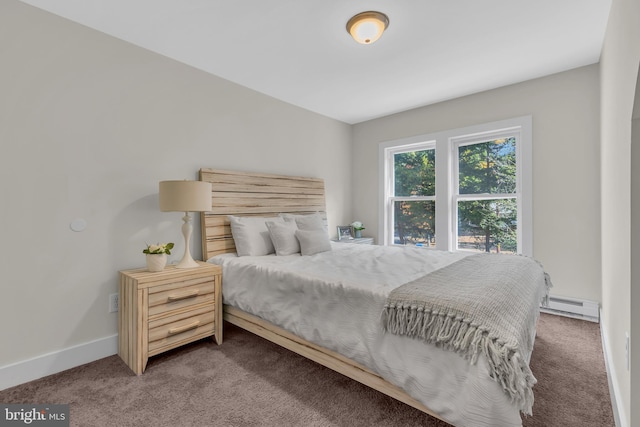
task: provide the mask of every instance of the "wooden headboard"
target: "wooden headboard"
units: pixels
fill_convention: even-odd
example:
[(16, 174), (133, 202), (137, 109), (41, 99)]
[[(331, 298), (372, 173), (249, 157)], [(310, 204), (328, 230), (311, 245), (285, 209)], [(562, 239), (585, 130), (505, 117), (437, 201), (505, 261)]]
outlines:
[(280, 213), (307, 213), (320, 212), (326, 216), (324, 180), (317, 178), (239, 172), (202, 168), (199, 174), (200, 181), (212, 182), (212, 211), (201, 213), (202, 251), (204, 260), (221, 253), (235, 252), (235, 247), (227, 215), (246, 216), (276, 216)]

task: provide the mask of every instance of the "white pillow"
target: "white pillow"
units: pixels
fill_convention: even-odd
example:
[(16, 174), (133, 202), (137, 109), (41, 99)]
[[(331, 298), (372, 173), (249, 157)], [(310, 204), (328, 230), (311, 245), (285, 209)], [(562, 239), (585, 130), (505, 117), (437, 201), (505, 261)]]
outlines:
[(238, 256), (261, 256), (274, 253), (275, 249), (270, 236), (269, 231), (265, 223), (267, 221), (279, 222), (284, 223), (283, 219), (276, 217), (242, 217), (228, 215), (230, 225)]
[(270, 236), (275, 249), (276, 255), (281, 256), (290, 255), (300, 253), (300, 245), (298, 240), (295, 235), (295, 231), (298, 229), (295, 222), (286, 222), (266, 221), (266, 225), (269, 231)]
[(328, 234), (323, 230), (302, 230), (298, 229), (295, 233), (295, 235), (299, 241), (301, 250), (301, 255), (305, 256), (332, 250)]
[(283, 213), (279, 216), (283, 218), (286, 222), (295, 222), (298, 228), (302, 230), (312, 230), (323, 229), (328, 235), (328, 226), (326, 218), (324, 218), (322, 214), (318, 213), (310, 214), (299, 215)]

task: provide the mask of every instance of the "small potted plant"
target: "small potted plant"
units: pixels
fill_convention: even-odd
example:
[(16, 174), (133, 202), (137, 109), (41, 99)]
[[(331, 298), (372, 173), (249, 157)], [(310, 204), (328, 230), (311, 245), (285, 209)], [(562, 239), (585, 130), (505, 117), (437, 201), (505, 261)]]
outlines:
[(365, 229), (365, 228), (362, 222), (358, 221), (354, 221), (351, 225), (353, 227), (354, 233), (354, 237), (357, 238), (361, 238), (362, 236), (361, 232)]
[(167, 255), (171, 254), (170, 250), (175, 246), (173, 242), (160, 244), (150, 245), (147, 244), (147, 248), (143, 250), (143, 253), (146, 254), (146, 262), (148, 271), (153, 272), (158, 272), (163, 270), (166, 265), (167, 261)]

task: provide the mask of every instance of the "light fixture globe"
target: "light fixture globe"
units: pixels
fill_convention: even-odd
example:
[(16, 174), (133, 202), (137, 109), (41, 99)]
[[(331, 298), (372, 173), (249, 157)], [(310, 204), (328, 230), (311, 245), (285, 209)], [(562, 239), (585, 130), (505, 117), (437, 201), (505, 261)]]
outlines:
[(346, 28), (356, 42), (363, 44), (371, 44), (378, 40), (389, 25), (389, 19), (385, 14), (375, 11), (366, 11), (358, 14), (352, 17), (347, 23)]

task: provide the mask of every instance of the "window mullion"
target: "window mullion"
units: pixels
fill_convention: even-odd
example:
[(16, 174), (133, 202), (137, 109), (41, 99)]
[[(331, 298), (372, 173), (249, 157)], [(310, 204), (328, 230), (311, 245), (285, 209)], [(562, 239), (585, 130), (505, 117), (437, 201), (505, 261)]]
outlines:
[(518, 193), (498, 193), (494, 194), (488, 193), (478, 193), (476, 194), (459, 194), (455, 195), (455, 200), (458, 201), (488, 200), (495, 199), (518, 199)]
[(392, 197), (388, 197), (390, 198), (388, 199), (392, 201), (392, 203), (398, 201), (434, 201), (436, 200), (436, 196), (400, 196), (394, 197), (396, 196)]

